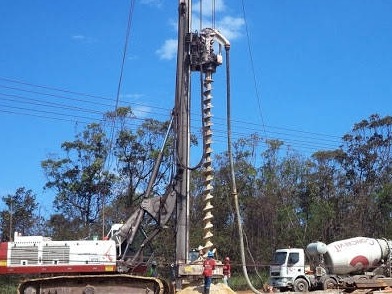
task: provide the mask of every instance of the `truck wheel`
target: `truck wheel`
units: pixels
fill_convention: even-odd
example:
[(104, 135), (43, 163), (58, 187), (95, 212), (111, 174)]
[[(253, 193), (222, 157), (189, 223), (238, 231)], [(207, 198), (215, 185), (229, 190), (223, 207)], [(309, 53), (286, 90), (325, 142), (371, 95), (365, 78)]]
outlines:
[(335, 289), (337, 285), (337, 283), (335, 279), (331, 278), (327, 278), (323, 283), (323, 290)]
[(299, 278), (295, 280), (294, 285), (294, 291), (297, 292), (308, 292), (308, 288), (309, 288), (308, 284), (306, 280), (302, 278)]

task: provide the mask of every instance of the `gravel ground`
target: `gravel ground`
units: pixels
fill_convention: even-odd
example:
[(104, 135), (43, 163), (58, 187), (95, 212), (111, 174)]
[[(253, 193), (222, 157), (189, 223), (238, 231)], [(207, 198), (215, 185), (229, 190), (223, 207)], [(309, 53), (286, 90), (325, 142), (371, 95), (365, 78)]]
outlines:
[[(225, 285), (221, 283), (217, 284), (212, 284), (211, 287), (210, 294), (254, 294), (253, 290), (249, 290), (233, 291), (232, 289)], [(176, 293), (179, 294), (203, 294), (203, 285), (198, 285), (200, 286), (196, 286), (188, 287)], [(341, 294), (344, 292), (337, 290), (329, 290), (327, 291), (317, 291), (307, 292), (310, 294)], [(366, 292), (354, 291), (356, 292), (349, 293), (352, 294), (366, 294)], [(284, 293), (291, 294), (303, 294), (305, 293), (297, 292), (286, 292)], [(267, 293), (262, 290), (256, 289), (261, 293)], [(279, 294), (279, 292), (277, 292), (273, 294)]]
[[(217, 284), (212, 284), (210, 290), (210, 294), (229, 294), (242, 293), (244, 294), (248, 292), (234, 292), (232, 289), (225, 285), (221, 283)], [(188, 287), (176, 293), (181, 294), (185, 294), (204, 293), (203, 291), (204, 286), (202, 285), (198, 286), (196, 286)]]

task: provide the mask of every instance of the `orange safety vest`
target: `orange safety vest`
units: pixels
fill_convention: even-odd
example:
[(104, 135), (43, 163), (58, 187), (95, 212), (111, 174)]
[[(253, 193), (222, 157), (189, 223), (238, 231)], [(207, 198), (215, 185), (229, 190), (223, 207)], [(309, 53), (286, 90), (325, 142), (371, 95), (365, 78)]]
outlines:
[(211, 277), (216, 264), (215, 260), (212, 258), (207, 258), (203, 263), (204, 268), (203, 275), (206, 277)]

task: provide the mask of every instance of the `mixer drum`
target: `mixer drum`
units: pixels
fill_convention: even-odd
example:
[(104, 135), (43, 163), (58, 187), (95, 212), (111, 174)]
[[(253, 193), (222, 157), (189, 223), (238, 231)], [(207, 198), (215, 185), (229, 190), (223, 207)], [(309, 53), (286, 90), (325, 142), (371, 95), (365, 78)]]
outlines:
[(377, 239), (361, 237), (354, 238), (337, 241), (327, 245), (327, 252), (325, 255), (325, 263), (329, 274), (338, 274), (359, 273), (377, 267), (380, 263), (380, 261), (388, 255), (388, 246), (387, 241), (381, 239)]

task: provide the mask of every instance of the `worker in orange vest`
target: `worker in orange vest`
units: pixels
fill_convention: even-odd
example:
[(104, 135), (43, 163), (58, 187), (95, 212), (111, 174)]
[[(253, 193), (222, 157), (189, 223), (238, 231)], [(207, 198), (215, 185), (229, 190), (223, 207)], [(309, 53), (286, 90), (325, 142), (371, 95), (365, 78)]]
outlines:
[(214, 257), (214, 253), (211, 251), (209, 251), (207, 255), (207, 259), (203, 262), (204, 271), (203, 269), (204, 283), (204, 294), (209, 294), (212, 280), (213, 270), (215, 269), (216, 263), (216, 262), (213, 257)]

